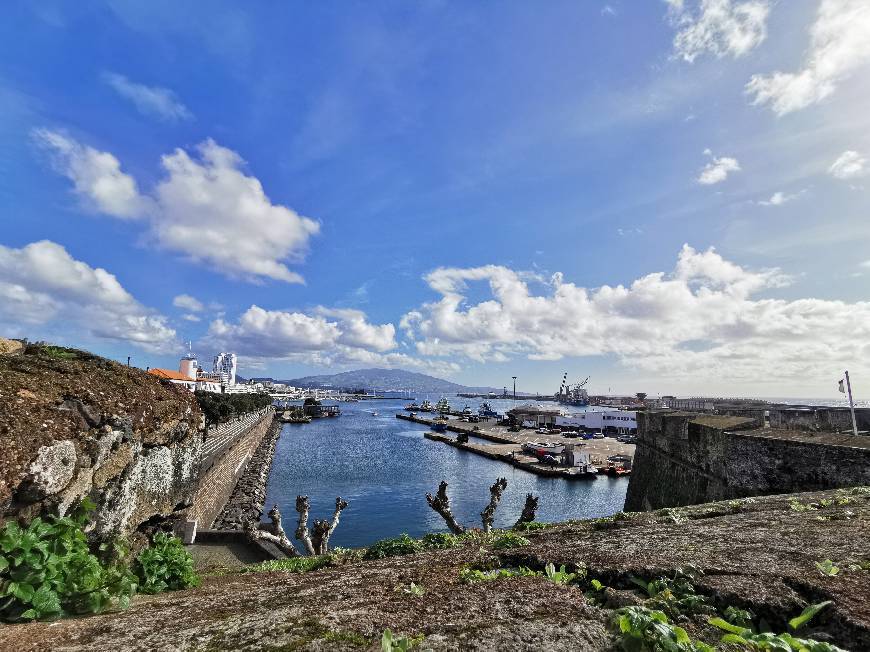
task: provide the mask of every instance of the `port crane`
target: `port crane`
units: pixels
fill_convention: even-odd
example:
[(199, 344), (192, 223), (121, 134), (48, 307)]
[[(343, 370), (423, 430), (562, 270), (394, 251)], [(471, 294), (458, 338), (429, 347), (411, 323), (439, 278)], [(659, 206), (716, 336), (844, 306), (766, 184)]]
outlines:
[(584, 388), (590, 379), (590, 375), (580, 382), (574, 384), (570, 384), (567, 378), (569, 373), (565, 372), (562, 379), (556, 399), (560, 402), (578, 405), (584, 405), (588, 404), (588, 394)]

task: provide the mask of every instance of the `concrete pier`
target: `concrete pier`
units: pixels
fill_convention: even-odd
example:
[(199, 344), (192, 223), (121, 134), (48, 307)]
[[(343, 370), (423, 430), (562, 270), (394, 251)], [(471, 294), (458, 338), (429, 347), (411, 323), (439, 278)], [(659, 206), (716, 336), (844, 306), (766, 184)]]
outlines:
[[(612, 438), (589, 440), (569, 438), (554, 434), (543, 435), (527, 429), (511, 433), (506, 427), (496, 425), (497, 421), (493, 419), (477, 424), (472, 424), (452, 419), (446, 423), (447, 430), (458, 433), (464, 433), (473, 438), (482, 439), (493, 442), (492, 445), (471, 442), (467, 443), (459, 443), (453, 437), (433, 432), (424, 433), (427, 439), (441, 442), (456, 448), (501, 461), (538, 475), (574, 480), (595, 477), (578, 473), (576, 469), (549, 466), (541, 463), (533, 456), (529, 455), (522, 450), (522, 445), (528, 442), (544, 440), (560, 444), (573, 444), (578, 451), (588, 455), (592, 464), (600, 468), (606, 465), (606, 458), (613, 455), (621, 454), (633, 457), (635, 446), (618, 442)], [(432, 427), (435, 422), (435, 416), (428, 417), (414, 416), (398, 413), (395, 418)]]

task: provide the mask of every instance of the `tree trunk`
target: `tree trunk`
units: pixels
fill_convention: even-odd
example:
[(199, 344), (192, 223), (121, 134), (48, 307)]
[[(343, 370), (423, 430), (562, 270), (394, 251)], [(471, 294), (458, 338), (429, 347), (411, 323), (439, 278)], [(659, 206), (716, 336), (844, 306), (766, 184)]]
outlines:
[(481, 513), (483, 530), (486, 534), (491, 531), (494, 520), (495, 513), (503, 492), (507, 486), (507, 482), (506, 478), (498, 478), (490, 488), (490, 499), (489, 503)]
[(256, 524), (250, 523), (246, 525), (245, 530), (249, 539), (254, 540), (266, 541), (275, 545), (289, 557), (294, 557), (299, 556), (299, 552), (286, 535), (281, 523), (281, 514), (276, 504), (268, 513), (271, 520), (271, 524)]
[(310, 508), (310, 502), (308, 496), (297, 496), (296, 503), (296, 510), (299, 514), (298, 526), (295, 533), (296, 539), (301, 541), (309, 555), (314, 556), (316, 552), (309, 533), (308, 526), (308, 520)]
[(445, 481), (441, 481), (437, 494), (433, 497), (431, 493), (426, 493), (426, 498), (428, 503), (432, 509), (442, 516), (450, 530), (456, 535), (465, 533), (465, 528), (456, 522), (455, 518), (450, 510), (449, 499), (447, 492), (448, 483)]
[(533, 522), (535, 519), (538, 506), (539, 498), (534, 496), (531, 493), (527, 494), (525, 504), (520, 516), (514, 527), (518, 527), (525, 523)]

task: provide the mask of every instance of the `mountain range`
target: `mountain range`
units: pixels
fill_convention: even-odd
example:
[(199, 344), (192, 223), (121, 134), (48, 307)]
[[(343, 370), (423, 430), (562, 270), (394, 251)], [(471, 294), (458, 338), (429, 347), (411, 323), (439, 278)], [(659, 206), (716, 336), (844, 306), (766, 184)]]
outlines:
[(369, 368), (327, 375), (316, 375), (279, 381), (296, 387), (325, 388), (365, 389), (371, 391), (410, 391), (414, 393), (429, 393), (438, 394), (503, 392), (500, 388), (486, 387), (470, 387), (424, 374), (395, 369)]

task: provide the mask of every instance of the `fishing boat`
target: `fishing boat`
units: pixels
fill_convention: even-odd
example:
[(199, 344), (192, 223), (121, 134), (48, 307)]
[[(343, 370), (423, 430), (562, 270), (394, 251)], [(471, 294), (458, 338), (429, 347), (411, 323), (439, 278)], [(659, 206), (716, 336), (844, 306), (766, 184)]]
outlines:
[(419, 405), (415, 402), (410, 403), (403, 408), (407, 411), (417, 411), (421, 409), (421, 406)]
[(431, 412), (433, 411), (433, 407), (429, 400), (428, 399), (423, 401), (419, 408), (421, 412)]
[(435, 411), (443, 414), (450, 412), (450, 407), (449, 402), (446, 398), (442, 397), (438, 401), (435, 406)]
[(432, 426), (433, 431), (438, 432), (446, 432), (448, 420), (443, 417), (439, 417), (434, 420)]
[(497, 418), (498, 414), (491, 406), (488, 402), (482, 402), (478, 409), (478, 416), (482, 418)]
[(522, 450), (528, 453), (535, 455), (545, 454), (554, 455), (561, 454), (565, 447), (564, 445), (545, 441), (546, 442), (527, 442), (522, 445)]
[(470, 407), (466, 404), (463, 409), (462, 411), (462, 415), (465, 416), (471, 416), (473, 413)]

